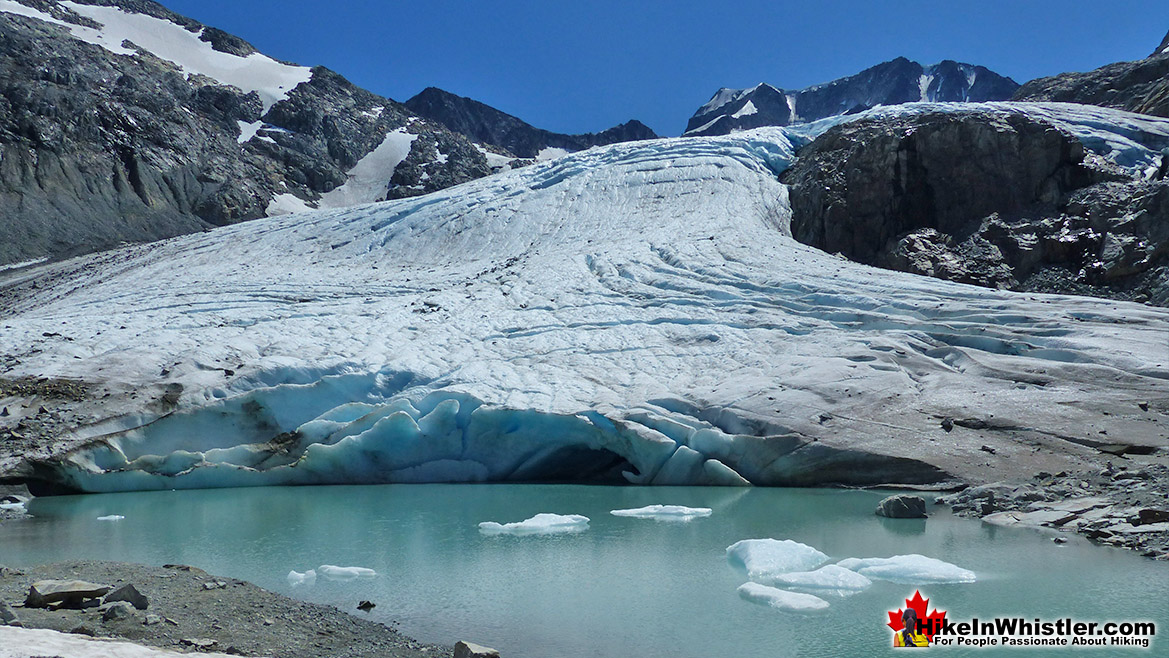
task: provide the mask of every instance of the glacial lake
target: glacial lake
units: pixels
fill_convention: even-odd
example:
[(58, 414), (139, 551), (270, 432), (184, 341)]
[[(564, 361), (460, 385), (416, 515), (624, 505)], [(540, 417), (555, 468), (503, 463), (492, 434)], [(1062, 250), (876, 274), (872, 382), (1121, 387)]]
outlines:
[[(507, 658), (592, 657), (683, 658), (886, 655), (893, 639), (884, 621), (917, 590), (956, 620), (1002, 616), (1155, 622), (1169, 634), (1169, 565), (1067, 536), (1068, 544), (1053, 544), (1050, 533), (986, 526), (931, 506), (928, 521), (882, 519), (872, 514), (881, 492), (808, 489), (651, 488), (555, 485), (389, 485), (173, 491), (34, 499), (30, 505), (33, 521), (0, 523), (0, 565), (17, 566), (76, 559), (192, 564), (215, 574), (245, 579), (274, 591), (352, 611), (362, 598), (378, 604), (368, 615), (420, 640), (449, 646), (459, 638), (496, 648)], [(784, 612), (742, 600), (735, 590), (748, 578), (728, 564), (724, 549), (739, 540), (770, 537), (807, 543), (835, 559), (916, 553), (948, 561), (977, 573), (977, 583), (916, 586), (877, 581), (867, 590), (846, 598), (828, 597), (830, 608), (810, 615)], [(480, 521), (515, 522), (542, 512), (585, 515), (592, 521), (583, 533), (546, 536), (487, 536), (478, 531)], [(713, 515), (683, 523), (616, 517), (609, 510), (666, 504), (713, 508)], [(324, 564), (373, 568), (377, 577), (291, 586), (286, 577)], [(978, 650), (947, 648), (951, 655), (1064, 655), (1067, 650)], [(1151, 655), (1138, 649), (1104, 651), (1086, 649), (1076, 655)], [(1169, 636), (1154, 639), (1152, 655), (1165, 655)], [(109, 514), (126, 517), (117, 521), (97, 520)]]

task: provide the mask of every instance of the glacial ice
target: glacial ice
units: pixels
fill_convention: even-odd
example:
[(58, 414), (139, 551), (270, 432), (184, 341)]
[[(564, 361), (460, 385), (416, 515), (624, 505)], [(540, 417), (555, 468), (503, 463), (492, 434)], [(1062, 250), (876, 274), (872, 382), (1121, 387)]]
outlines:
[(850, 558), (838, 561), (837, 565), (856, 572), (871, 579), (907, 584), (964, 583), (976, 582), (976, 573), (947, 562), (917, 554), (891, 556), (887, 558)]
[(10, 503), (0, 503), (0, 509), (4, 510), (15, 511), (25, 511), (25, 502), (12, 502)]
[(311, 586), (316, 582), (317, 575), (315, 570), (310, 569), (303, 573), (291, 570), (287, 576), (288, 585), (295, 587), (305, 585)]
[(814, 569), (828, 560), (828, 556), (813, 547), (791, 540), (779, 540), (768, 538), (744, 540), (737, 542), (726, 549), (727, 560), (734, 566), (744, 568), (750, 580), (757, 582), (771, 582), (778, 576), (787, 572), (806, 571)]
[(495, 522), (481, 522), (478, 527), (483, 535), (512, 535), (519, 536), (573, 533), (582, 532), (588, 528), (589, 518), (581, 515), (564, 515), (549, 513), (541, 513), (521, 522), (502, 524)]
[[(933, 482), (948, 478), (926, 438), (953, 409), (1072, 434), (1100, 417), (1079, 402), (1164, 395), (1169, 367), (1148, 357), (1163, 349), (1169, 310), (1105, 300), (1003, 292), (869, 268), (803, 246), (790, 239), (787, 190), (777, 179), (800, 145), (847, 117), (780, 129), (765, 128), (722, 137), (654, 140), (592, 149), (415, 198), (248, 222), (123, 251), (113, 259), (96, 255), (42, 268), (77, 268), (83, 285), (37, 290), (10, 302), (0, 352), (23, 355), (10, 376), (67, 377), (110, 386), (99, 421), (62, 440), (75, 448), (37, 470), (38, 477), (80, 491), (375, 482), (590, 481), (664, 485), (786, 485)], [(1068, 104), (955, 105), (1044, 117), (1086, 138), (1099, 155), (1132, 166), (1157, 161), (1169, 137), (1169, 120)], [(947, 105), (916, 104), (864, 112), (927, 112)], [(176, 408), (154, 402), (176, 384), (182, 391)]]
[(315, 570), (317, 575), (330, 580), (351, 580), (359, 578), (366, 578), (375, 577), (377, 574), (375, 570), (361, 567), (343, 567), (331, 565), (321, 565)]
[(742, 599), (756, 604), (765, 605), (781, 610), (791, 612), (812, 612), (827, 609), (831, 605), (823, 599), (811, 594), (788, 591), (754, 582), (748, 582), (740, 586), (737, 590)]
[(709, 516), (713, 513), (711, 508), (693, 508), (684, 506), (655, 504), (639, 508), (611, 510), (610, 514), (615, 516), (673, 521), (687, 521), (697, 518)]
[(779, 587), (789, 587), (801, 590), (814, 590), (820, 593), (842, 596), (850, 595), (864, 590), (871, 586), (872, 581), (867, 577), (837, 564), (830, 564), (811, 571), (778, 574), (770, 578), (769, 584)]
[(99, 516), (96, 520), (101, 521), (117, 521), (124, 520), (126, 516), (120, 515), (107, 515), (103, 516)]

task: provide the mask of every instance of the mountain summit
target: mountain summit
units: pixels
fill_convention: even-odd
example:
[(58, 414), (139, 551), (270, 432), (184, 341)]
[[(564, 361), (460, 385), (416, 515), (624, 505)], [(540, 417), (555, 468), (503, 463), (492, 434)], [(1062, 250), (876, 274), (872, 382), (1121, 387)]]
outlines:
[(973, 102), (1008, 99), (1020, 85), (984, 67), (947, 60), (928, 67), (901, 57), (864, 70), (855, 75), (796, 91), (787, 91), (764, 83), (747, 89), (721, 89), (691, 117), (684, 134), (688, 136), (729, 134), (734, 131), (770, 125), (782, 126), (840, 115), (856, 113), (877, 106), (886, 106), (919, 101), (942, 102), (948, 101)]
[(537, 128), (514, 116), (470, 98), (459, 96), (435, 87), (430, 87), (405, 102), (405, 106), (419, 115), (437, 122), (478, 142), (502, 148), (521, 158), (539, 158), (543, 152), (545, 157), (583, 150), (595, 146), (657, 138), (653, 130), (635, 119), (601, 132), (571, 135), (551, 132)]

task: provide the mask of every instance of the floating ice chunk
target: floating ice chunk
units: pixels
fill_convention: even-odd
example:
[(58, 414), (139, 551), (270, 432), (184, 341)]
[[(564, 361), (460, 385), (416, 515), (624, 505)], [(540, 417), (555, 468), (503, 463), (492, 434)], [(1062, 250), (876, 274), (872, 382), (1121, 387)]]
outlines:
[(102, 521), (118, 521), (126, 519), (123, 515), (107, 515), (105, 516), (100, 516), (95, 520)]
[(316, 571), (311, 569), (303, 573), (297, 572), (294, 570), (290, 571), (287, 577), (289, 585), (294, 587), (302, 585), (314, 585), (317, 576)]
[(888, 558), (850, 558), (839, 561), (838, 566), (858, 572), (868, 578), (906, 584), (941, 583), (965, 583), (976, 582), (976, 573), (950, 563), (917, 554), (895, 556)]
[(358, 567), (343, 567), (331, 565), (322, 565), (316, 569), (316, 573), (330, 580), (348, 580), (366, 577), (373, 577), (377, 575), (373, 569)]
[(615, 516), (673, 521), (688, 521), (695, 518), (711, 516), (712, 508), (696, 508), (674, 505), (662, 505), (658, 504), (634, 509), (623, 509), (613, 510), (609, 513)]
[(524, 521), (505, 524), (501, 524), (494, 522), (483, 522), (479, 524), (480, 533), (489, 535), (508, 534), (520, 536), (529, 535), (569, 533), (581, 532), (588, 528), (589, 518), (581, 515), (563, 515), (547, 513), (540, 513)]
[(829, 559), (827, 555), (810, 546), (790, 540), (768, 539), (742, 540), (726, 548), (727, 560), (733, 565), (743, 567), (752, 581), (770, 581), (780, 574), (796, 571), (808, 571), (814, 569)]
[(864, 590), (871, 586), (872, 582), (868, 577), (838, 565), (826, 565), (814, 571), (797, 572), (777, 575), (773, 578), (771, 584), (777, 586), (791, 587), (802, 590), (814, 590), (818, 592), (844, 596), (850, 595)]
[(781, 610), (795, 612), (809, 612), (829, 608), (829, 602), (814, 595), (788, 591), (752, 582), (748, 582), (740, 586), (737, 591), (742, 599), (756, 604), (765, 605)]
[(0, 503), (0, 510), (21, 511), (25, 510), (25, 502), (13, 502), (11, 503)]

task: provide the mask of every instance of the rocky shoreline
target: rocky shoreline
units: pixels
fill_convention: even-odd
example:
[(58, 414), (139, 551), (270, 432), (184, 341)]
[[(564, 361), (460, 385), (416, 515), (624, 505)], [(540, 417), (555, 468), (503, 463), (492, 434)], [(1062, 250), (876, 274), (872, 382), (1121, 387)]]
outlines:
[[(417, 658), (451, 655), (451, 648), (419, 643), (382, 624), (360, 618), (332, 607), (297, 601), (237, 579), (217, 577), (187, 565), (150, 566), (115, 562), (78, 561), (18, 569), (0, 567), (0, 620), (9, 612), (20, 626), (105, 638), (115, 638), (180, 652), (213, 652), (224, 654), (278, 658), (325, 657), (368, 658)], [(80, 580), (117, 590), (129, 583), (145, 598), (135, 604), (126, 601), (102, 603), (99, 597), (73, 599), (57, 609), (25, 605), (32, 583), (47, 580)]]

